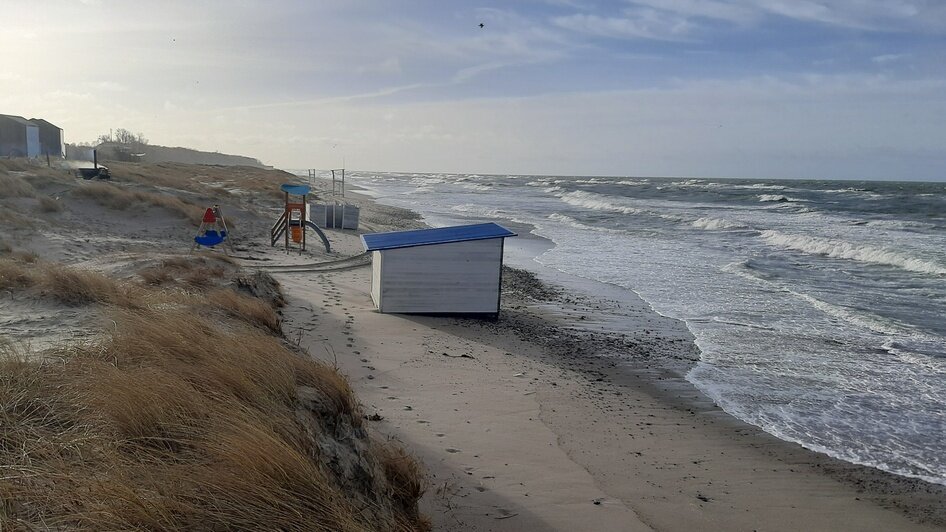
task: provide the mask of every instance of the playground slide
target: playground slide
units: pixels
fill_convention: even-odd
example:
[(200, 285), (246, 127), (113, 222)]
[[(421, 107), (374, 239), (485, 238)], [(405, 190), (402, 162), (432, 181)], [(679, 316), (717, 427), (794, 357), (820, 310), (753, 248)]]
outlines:
[(326, 236), (316, 224), (308, 220), (307, 219), (306, 226), (307, 226), (315, 231), (318, 235), (322, 241), (324, 245), (327, 252), (331, 252), (330, 245), (329, 241)]

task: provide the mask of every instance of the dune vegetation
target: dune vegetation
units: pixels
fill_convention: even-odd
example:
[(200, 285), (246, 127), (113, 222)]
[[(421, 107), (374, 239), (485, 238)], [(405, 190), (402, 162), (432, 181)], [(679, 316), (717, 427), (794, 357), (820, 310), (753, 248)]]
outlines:
[(398, 445), (372, 438), (347, 380), (333, 368), (301, 352), (282, 338), (277, 308), (282, 297), (275, 281), (247, 275), (225, 260), (219, 262), (223, 276), (199, 287), (187, 281), (187, 261), (210, 261), (202, 258), (172, 259), (141, 270), (161, 273), (120, 280), (98, 273), (40, 262), (33, 257), (0, 258), (0, 289), (20, 297), (43, 298), (101, 313), (104, 326), (96, 340), (73, 344), (36, 356), (7, 341), (0, 344), (0, 529), (309, 530), (428, 530), (428, 522), (418, 513), (417, 502), (424, 490), (424, 475), (417, 463)]
[(102, 206), (110, 209), (123, 210), (140, 203), (160, 207), (177, 214), (190, 221), (195, 225), (199, 225), (204, 212), (204, 208), (184, 200), (177, 196), (137, 190), (132, 190), (102, 182), (90, 182), (76, 188), (71, 194), (80, 197), (86, 197), (92, 199)]

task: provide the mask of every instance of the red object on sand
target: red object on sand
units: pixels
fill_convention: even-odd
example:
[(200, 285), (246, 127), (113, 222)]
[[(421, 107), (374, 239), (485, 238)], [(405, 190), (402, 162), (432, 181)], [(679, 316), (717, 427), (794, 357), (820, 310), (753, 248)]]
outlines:
[(206, 223), (213, 223), (216, 221), (216, 217), (214, 213), (212, 208), (207, 208), (204, 214), (203, 218), (203, 222)]

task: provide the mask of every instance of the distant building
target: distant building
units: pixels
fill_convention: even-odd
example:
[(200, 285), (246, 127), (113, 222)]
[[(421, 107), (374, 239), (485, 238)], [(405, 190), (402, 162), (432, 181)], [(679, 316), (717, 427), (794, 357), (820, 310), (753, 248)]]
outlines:
[(63, 135), (63, 130), (55, 125), (43, 119), (32, 118), (28, 121), (39, 128), (40, 155), (43, 156), (48, 155), (51, 157), (64, 157), (65, 153), (65, 147)]
[(0, 157), (39, 157), (43, 151), (40, 141), (40, 127), (20, 116), (0, 114)]

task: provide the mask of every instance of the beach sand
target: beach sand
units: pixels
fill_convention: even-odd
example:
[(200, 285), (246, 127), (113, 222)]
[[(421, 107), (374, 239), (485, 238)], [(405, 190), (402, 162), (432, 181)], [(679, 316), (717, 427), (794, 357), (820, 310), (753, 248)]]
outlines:
[[(337, 364), (350, 379), (376, 429), (410, 447), (429, 468), (431, 484), (424, 503), (439, 530), (932, 530), (945, 525), (943, 487), (838, 461), (778, 439), (729, 416), (680, 377), (699, 354), (680, 324), (651, 312), (644, 304), (620, 307), (626, 321), (626, 335), (594, 334), (596, 315), (615, 303), (567, 292), (526, 275), (507, 272), (500, 320), (379, 314), (369, 296), (369, 267), (335, 272), (276, 274), (290, 296), (284, 328), (316, 357)], [(367, 230), (417, 227), (417, 216), (355, 197), (367, 220), (377, 219), (371, 209), (383, 209), (385, 223)], [(356, 235), (334, 231), (329, 234), (341, 256), (362, 251)], [(582, 316), (583, 328), (570, 327)], [(622, 358), (599, 354), (621, 352)]]
[[(235, 222), (236, 257), (243, 267), (269, 269), (281, 283), (289, 303), (283, 310), (283, 333), (320, 360), (336, 365), (351, 381), (373, 432), (399, 441), (426, 464), (430, 481), (422, 506), (439, 530), (933, 530), (946, 528), (946, 491), (940, 486), (838, 461), (780, 440), (727, 415), (681, 377), (699, 355), (682, 324), (657, 315), (639, 300), (610, 301), (591, 290), (586, 294), (511, 269), (505, 273), (502, 311), (499, 320), (379, 314), (371, 304), (367, 266), (281, 274), (274, 266), (334, 261), (362, 253), (358, 235), (350, 231), (327, 230), (334, 251), (328, 255), (315, 244), (303, 255), (270, 247), (267, 232), (278, 213), (275, 193), (241, 185), (240, 169), (201, 169), (199, 190), (178, 191), (171, 182), (160, 183), (160, 194), (190, 198), (197, 205), (219, 202)], [(113, 210), (71, 192), (79, 183), (52, 180), (36, 183), (37, 193), (66, 203), (61, 211), (38, 212), (35, 198), (8, 198), (0, 215), (3, 241), (18, 251), (36, 251), (43, 259), (128, 277), (143, 266), (186, 250), (196, 228), (162, 206), (142, 205)], [(16, 296), (0, 298), (0, 325), (8, 338), (32, 345), (36, 350), (74, 340), (103, 325), (103, 315)], [(376, 203), (352, 193), (345, 200), (361, 205), (362, 232), (421, 227), (418, 215)], [(139, 183), (119, 183), (125, 189), (149, 188)]]

